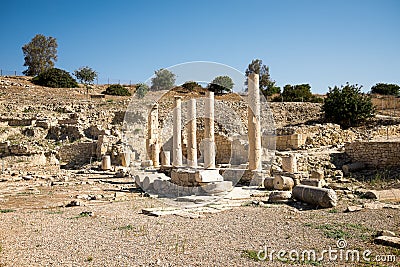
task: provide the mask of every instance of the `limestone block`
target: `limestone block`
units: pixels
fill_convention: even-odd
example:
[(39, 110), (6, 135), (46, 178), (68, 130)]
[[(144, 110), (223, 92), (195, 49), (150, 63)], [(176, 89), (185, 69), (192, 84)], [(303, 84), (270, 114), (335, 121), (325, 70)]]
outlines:
[(310, 174), (310, 177), (311, 179), (322, 180), (324, 179), (324, 171), (322, 170), (312, 170)]
[(144, 167), (145, 168), (153, 166), (153, 161), (151, 160), (145, 160), (141, 162), (141, 167)]
[(292, 195), (292, 192), (290, 191), (272, 191), (269, 196), (268, 201), (268, 202), (273, 203), (282, 203), (287, 202), (291, 199)]
[(219, 182), (223, 181), (223, 176), (220, 175), (218, 170), (214, 169), (215, 170), (210, 169), (208, 170), (196, 170), (195, 175), (195, 181), (198, 182), (206, 183), (211, 182)]
[(253, 174), (250, 182), (250, 186), (263, 186), (264, 176), (265, 176), (261, 171), (257, 170), (253, 170), (252, 173)]
[(232, 182), (230, 181), (221, 181), (223, 182), (218, 182), (206, 183), (206, 184), (201, 186), (201, 189), (205, 194), (212, 195), (224, 193), (231, 191), (233, 188)]
[(292, 154), (288, 155), (290, 156), (282, 157), (282, 168), (284, 172), (296, 173), (297, 171), (297, 162), (296, 155)]
[(302, 181), (301, 179), (301, 184), (306, 185), (322, 188), (323, 187), (327, 184), (326, 183), (324, 179), (320, 180), (318, 179), (303, 179)]

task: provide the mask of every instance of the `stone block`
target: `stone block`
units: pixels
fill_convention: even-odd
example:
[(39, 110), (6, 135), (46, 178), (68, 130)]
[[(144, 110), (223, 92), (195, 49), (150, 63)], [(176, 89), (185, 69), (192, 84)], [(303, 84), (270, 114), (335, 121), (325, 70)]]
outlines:
[(290, 191), (274, 191), (270, 193), (268, 200), (268, 202), (273, 203), (282, 203), (287, 202), (291, 199), (292, 195), (292, 192)]
[(141, 162), (141, 167), (145, 168), (153, 166), (153, 161), (151, 160), (145, 160)]
[(220, 175), (218, 170), (214, 169), (212, 170), (196, 170), (195, 177), (195, 181), (198, 182), (202, 183), (215, 182), (221, 182), (223, 181), (223, 177)]
[(324, 178), (324, 171), (322, 170), (312, 170), (310, 174), (310, 178), (312, 179), (319, 180), (323, 180)]
[(307, 185), (321, 188), (325, 186), (326, 184), (325, 180), (323, 178), (322, 180), (316, 179), (305, 179), (301, 180), (301, 182), (302, 185)]
[(292, 154), (288, 155), (290, 156), (282, 157), (282, 168), (284, 172), (296, 173), (297, 171), (297, 162), (296, 155)]
[(206, 194), (208, 195), (212, 195), (224, 193), (231, 191), (233, 188), (232, 182), (230, 181), (224, 181), (220, 182), (216, 182), (208, 183), (204, 185), (201, 186), (201, 190)]

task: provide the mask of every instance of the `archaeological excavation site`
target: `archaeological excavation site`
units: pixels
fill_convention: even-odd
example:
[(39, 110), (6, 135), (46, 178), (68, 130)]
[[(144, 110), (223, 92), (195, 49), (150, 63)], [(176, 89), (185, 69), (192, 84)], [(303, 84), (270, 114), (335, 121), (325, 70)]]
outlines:
[[(260, 260), (256, 253), (266, 244), (273, 249), (302, 249), (335, 246), (338, 240), (345, 240), (352, 249), (373, 251), (375, 255), (399, 255), (399, 243), (400, 175), (400, 117), (384, 115), (387, 110), (378, 110), (378, 115), (366, 124), (347, 128), (325, 121), (320, 103), (298, 102), (270, 102), (258, 91), (259, 75), (249, 74), (246, 93), (217, 94), (201, 87), (191, 91), (179, 85), (167, 91), (149, 92), (144, 98), (103, 95), (106, 85), (95, 85), (88, 95), (85, 88), (50, 88), (32, 84), (30, 77), (9, 76), (1, 77), (0, 130), (1, 173), (0, 180), (0, 205), (2, 224), (0, 235), (0, 266), (22, 266), (36, 262), (41, 266), (51, 266), (55, 263), (68, 266), (99, 266), (103, 262), (112, 263), (103, 266), (154, 266), (168, 262), (176, 262), (179, 267), (208, 257), (206, 251), (219, 251), (222, 255), (214, 261), (217, 266), (233, 265), (252, 266)], [(134, 93), (135, 86), (125, 86)], [(323, 262), (324, 267), (336, 264)]]

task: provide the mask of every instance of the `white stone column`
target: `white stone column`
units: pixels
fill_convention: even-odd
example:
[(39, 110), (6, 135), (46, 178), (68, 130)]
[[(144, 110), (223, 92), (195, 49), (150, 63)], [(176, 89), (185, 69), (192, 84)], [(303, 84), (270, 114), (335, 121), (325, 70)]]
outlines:
[(156, 103), (155, 105), (151, 107), (151, 110), (149, 116), (148, 138), (147, 153), (149, 157), (153, 162), (153, 166), (155, 167), (159, 167), (160, 165), (159, 157), (160, 151), (159, 139), (158, 126), (158, 104)]
[(176, 167), (182, 166), (182, 135), (181, 131), (182, 127), (181, 116), (181, 97), (179, 96), (175, 96), (175, 106), (173, 112), (173, 166)]
[(249, 163), (249, 170), (261, 170), (261, 161), (262, 156), (261, 137), (260, 114), (260, 106), (259, 83), (259, 75), (254, 73), (250, 73), (248, 77), (248, 131), (249, 149), (248, 153)]
[(189, 121), (187, 130), (188, 130), (187, 154), (188, 164), (189, 167), (196, 168), (197, 166), (197, 143), (196, 136), (197, 138), (196, 131), (197, 133), (196, 116), (196, 99), (190, 99), (188, 103), (188, 121)]
[(215, 150), (214, 123), (214, 93), (209, 91), (208, 91), (206, 95), (205, 104), (205, 120), (204, 118), (205, 126), (205, 130), (203, 144), (204, 142), (204, 169), (215, 169), (215, 158), (216, 154)]

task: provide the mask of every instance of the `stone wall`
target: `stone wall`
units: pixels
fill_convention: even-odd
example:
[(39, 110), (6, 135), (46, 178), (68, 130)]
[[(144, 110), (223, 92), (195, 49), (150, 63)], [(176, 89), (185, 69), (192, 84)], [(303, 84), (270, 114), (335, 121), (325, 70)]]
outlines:
[(364, 163), (368, 166), (375, 167), (389, 167), (400, 166), (400, 141), (371, 141), (369, 142), (357, 141), (345, 145), (345, 150), (353, 162), (360, 162)]
[(321, 104), (317, 103), (297, 102), (269, 102), (268, 104), (273, 114), (274, 119), (276, 127), (281, 127), (287, 125), (293, 125), (313, 121), (320, 121), (322, 113), (321, 112)]
[(61, 164), (66, 164), (69, 166), (78, 165), (82, 165), (90, 162), (91, 156), (95, 161), (96, 157), (97, 142), (74, 142), (76, 143), (69, 144), (61, 147), (58, 154)]
[(275, 141), (276, 145), (276, 149), (279, 150), (298, 149), (305, 144), (307, 139), (307, 135), (305, 134), (297, 134), (296, 132), (296, 134), (277, 136), (264, 137), (272, 140), (270, 141)]
[(296, 149), (305, 149), (342, 144), (346, 142), (351, 142), (357, 138), (357, 134), (351, 130), (343, 130), (339, 125), (330, 123), (324, 124), (306, 125), (296, 126), (292, 126), (284, 127), (276, 129), (276, 148), (280, 151)]

